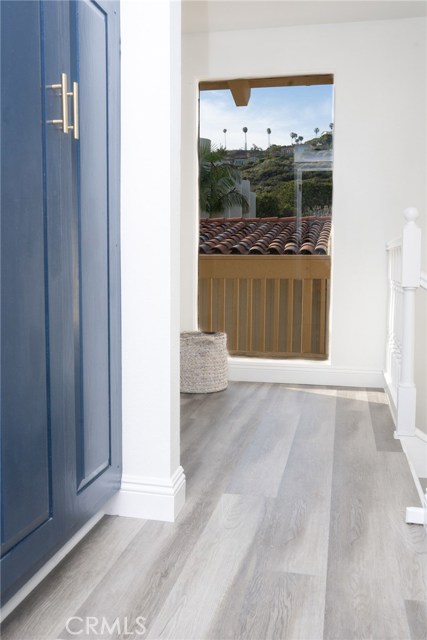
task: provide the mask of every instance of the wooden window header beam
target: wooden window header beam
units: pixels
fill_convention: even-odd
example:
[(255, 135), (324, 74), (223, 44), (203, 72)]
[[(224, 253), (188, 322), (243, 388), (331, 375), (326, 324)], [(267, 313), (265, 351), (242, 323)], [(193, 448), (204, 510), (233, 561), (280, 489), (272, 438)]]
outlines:
[(248, 105), (251, 93), (251, 88), (250, 84), (248, 80), (231, 80), (227, 82), (227, 83), (230, 90), (233, 96), (234, 101), (237, 106), (246, 106)]
[[(277, 87), (288, 86), (304, 86), (333, 84), (334, 81), (333, 74), (311, 74), (311, 75), (264, 78), (242, 79), (211, 81), (203, 81), (199, 83), (199, 91), (230, 89), (232, 93), (237, 106), (245, 106), (249, 103), (250, 92), (251, 88)], [(242, 104), (237, 103), (238, 99)]]

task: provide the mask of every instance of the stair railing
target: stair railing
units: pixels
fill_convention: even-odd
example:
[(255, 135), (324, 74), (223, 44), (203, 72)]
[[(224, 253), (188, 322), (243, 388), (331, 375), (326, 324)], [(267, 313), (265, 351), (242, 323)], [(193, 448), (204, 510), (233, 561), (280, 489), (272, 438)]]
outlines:
[(389, 302), (389, 321), (385, 375), (392, 401), (392, 409), (395, 419), (397, 436), (415, 435), (416, 388), (414, 378), (415, 318), (415, 294), (421, 283), (421, 228), (415, 223), (419, 212), (414, 208), (409, 208), (404, 211), (405, 222), (402, 237), (387, 244), (388, 260)]
[(390, 404), (396, 426), (395, 437), (401, 440), (402, 446), (406, 454), (419, 492), (422, 505), (421, 507), (407, 507), (406, 512), (406, 523), (423, 524), (427, 528), (427, 492), (424, 497), (419, 482), (411, 465), (404, 440), (411, 440), (410, 436), (416, 436), (416, 390), (414, 374), (415, 328), (415, 292), (421, 286), (427, 290), (427, 274), (421, 273), (421, 229), (416, 223), (419, 214), (415, 208), (409, 208), (404, 211), (405, 222), (402, 237), (387, 244), (389, 292), (389, 320), (385, 378), (389, 394)]

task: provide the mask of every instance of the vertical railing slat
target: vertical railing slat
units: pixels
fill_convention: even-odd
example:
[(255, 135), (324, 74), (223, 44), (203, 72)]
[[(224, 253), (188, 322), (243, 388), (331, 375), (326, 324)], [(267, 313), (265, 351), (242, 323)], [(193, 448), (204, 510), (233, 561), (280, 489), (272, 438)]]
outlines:
[(208, 317), (209, 331), (213, 331), (213, 278), (209, 278), (207, 287), (208, 289)]
[(326, 307), (327, 297), (327, 281), (323, 279), (320, 282), (320, 307), (319, 311), (320, 315), (319, 330), (319, 349), (320, 353), (325, 354), (326, 352), (326, 315), (327, 311)]
[(302, 353), (311, 353), (312, 321), (312, 307), (313, 285), (313, 279), (304, 279), (302, 282), (302, 332), (301, 339)]
[(288, 353), (293, 353), (293, 317), (294, 297), (293, 295), (294, 283), (293, 279), (288, 279), (287, 304), (288, 304), (287, 313), (287, 340), (286, 349)]
[(279, 352), (279, 336), (280, 314), (280, 279), (274, 279), (274, 295), (273, 330), (273, 348), (276, 353)]
[(215, 329), (218, 331), (225, 332), (225, 308), (226, 304), (225, 299), (225, 278), (220, 278), (218, 286), (218, 327)]
[(234, 351), (238, 351), (239, 341), (239, 337), (240, 315), (240, 281), (238, 278), (234, 278), (234, 309), (233, 313), (234, 331), (234, 338), (233, 347)]
[(260, 300), (260, 326), (259, 330), (260, 340), (259, 348), (261, 352), (265, 352), (265, 346), (266, 342), (265, 338), (266, 326), (266, 280), (264, 277), (261, 281)]
[(252, 351), (252, 331), (253, 299), (253, 279), (248, 277), (247, 282), (247, 339), (246, 337), (247, 345), (247, 351), (250, 352)]

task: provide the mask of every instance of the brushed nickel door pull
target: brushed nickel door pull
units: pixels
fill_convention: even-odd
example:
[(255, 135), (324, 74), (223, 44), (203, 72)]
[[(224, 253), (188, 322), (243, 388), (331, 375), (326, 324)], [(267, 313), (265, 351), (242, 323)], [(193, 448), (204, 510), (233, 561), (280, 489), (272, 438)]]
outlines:
[(68, 101), (67, 78), (67, 74), (63, 73), (61, 75), (61, 82), (56, 84), (48, 85), (48, 89), (49, 88), (60, 91), (62, 108), (62, 119), (57, 119), (48, 121), (48, 123), (56, 125), (61, 125), (62, 131), (67, 134), (69, 130), (68, 119)]
[(73, 82), (73, 91), (67, 93), (68, 96), (72, 96), (73, 110), (73, 125), (68, 125), (68, 130), (73, 130), (73, 136), (75, 140), (79, 139), (79, 91), (77, 82)]

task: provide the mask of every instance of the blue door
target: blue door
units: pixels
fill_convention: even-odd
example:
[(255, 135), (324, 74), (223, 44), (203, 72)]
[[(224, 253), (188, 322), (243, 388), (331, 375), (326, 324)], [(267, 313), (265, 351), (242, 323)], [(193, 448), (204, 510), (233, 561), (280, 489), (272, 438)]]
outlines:
[(2, 598), (5, 603), (113, 494), (120, 486), (121, 460), (119, 220), (119, 3), (88, 0), (60, 1), (1, 1), (2, 147), (2, 255), (1, 397), (2, 443)]

